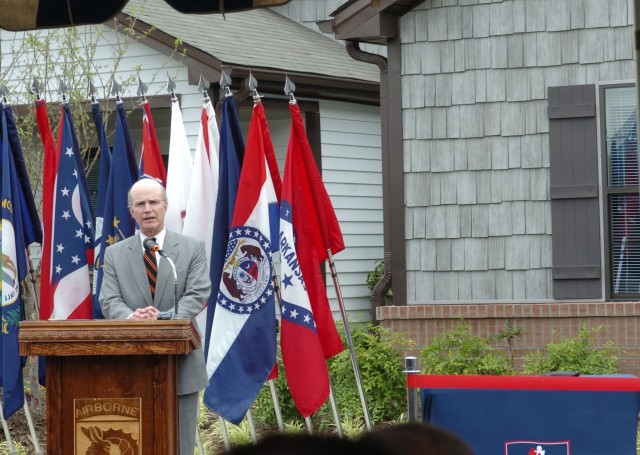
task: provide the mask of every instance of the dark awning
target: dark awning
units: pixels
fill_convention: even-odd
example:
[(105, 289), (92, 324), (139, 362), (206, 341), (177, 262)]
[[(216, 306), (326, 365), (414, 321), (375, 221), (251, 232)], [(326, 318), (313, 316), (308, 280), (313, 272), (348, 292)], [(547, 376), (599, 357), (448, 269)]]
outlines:
[[(0, 0), (0, 28), (14, 31), (61, 27), (103, 23), (120, 12), (129, 0), (102, 0), (98, 1), (90, 0)], [(179, 12), (188, 14), (221, 13), (229, 13), (242, 10), (281, 5), (291, 0), (164, 0)]]

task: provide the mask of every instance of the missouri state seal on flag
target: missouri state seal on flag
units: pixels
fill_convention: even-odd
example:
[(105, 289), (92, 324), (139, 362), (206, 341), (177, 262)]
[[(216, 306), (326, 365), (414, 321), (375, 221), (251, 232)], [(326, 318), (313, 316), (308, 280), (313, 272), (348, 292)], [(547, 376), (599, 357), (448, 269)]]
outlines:
[(570, 441), (543, 442), (541, 441), (511, 441), (505, 443), (505, 455), (570, 455)]

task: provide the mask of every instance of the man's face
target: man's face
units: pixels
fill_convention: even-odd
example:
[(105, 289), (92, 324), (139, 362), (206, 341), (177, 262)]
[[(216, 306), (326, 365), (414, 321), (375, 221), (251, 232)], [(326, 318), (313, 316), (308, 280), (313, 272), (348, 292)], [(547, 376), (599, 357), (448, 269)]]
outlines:
[(131, 202), (130, 211), (141, 231), (145, 236), (150, 237), (154, 236), (160, 232), (164, 227), (164, 220), (167, 209), (167, 202), (163, 198), (163, 193), (160, 186), (153, 184), (143, 184), (133, 188), (131, 194)]

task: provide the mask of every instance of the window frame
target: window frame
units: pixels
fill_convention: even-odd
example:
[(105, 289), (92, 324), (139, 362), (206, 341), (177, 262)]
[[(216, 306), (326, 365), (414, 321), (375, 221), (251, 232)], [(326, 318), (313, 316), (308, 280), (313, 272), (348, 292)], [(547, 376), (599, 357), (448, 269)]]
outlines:
[[(606, 115), (606, 91), (611, 89), (635, 87), (634, 81), (598, 84), (598, 128), (600, 152), (600, 183), (601, 205), (602, 250), (605, 280), (603, 280), (605, 301), (619, 301), (640, 300), (640, 289), (638, 293), (613, 294), (614, 254), (612, 246), (612, 218), (610, 214), (610, 199), (612, 195), (634, 194), (630, 190), (634, 185), (616, 186), (610, 186), (609, 155), (607, 146)], [(635, 193), (639, 193), (639, 187), (635, 184)], [(636, 99), (636, 110), (637, 108), (637, 97)]]

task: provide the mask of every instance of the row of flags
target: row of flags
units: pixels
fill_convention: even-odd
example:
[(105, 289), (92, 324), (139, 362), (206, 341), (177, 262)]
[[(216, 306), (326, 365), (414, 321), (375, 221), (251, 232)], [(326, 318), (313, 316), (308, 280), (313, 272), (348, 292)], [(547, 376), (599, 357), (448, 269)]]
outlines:
[[(40, 306), (40, 319), (79, 319), (102, 318), (98, 300), (101, 285), (104, 251), (109, 245), (135, 234), (135, 225), (128, 211), (127, 192), (138, 178), (153, 178), (166, 186), (168, 201), (166, 228), (204, 240), (210, 267), (212, 290), (206, 309), (196, 318), (205, 335), (205, 354), (210, 382), (204, 393), (205, 404), (225, 419), (236, 424), (242, 420), (265, 382), (277, 376), (276, 356), (278, 329), (275, 304), (280, 304), (280, 343), (286, 376), (296, 407), (305, 418), (315, 413), (328, 397), (330, 384), (326, 360), (345, 350), (333, 319), (320, 266), (329, 255), (345, 249), (338, 221), (314, 160), (297, 102), (290, 101), (291, 131), (282, 181), (262, 104), (257, 97), (245, 143), (232, 94), (223, 99), (220, 131), (210, 99), (204, 100), (195, 154), (192, 161), (178, 100), (173, 97), (168, 171), (164, 166), (148, 101), (143, 100), (143, 137), (140, 161), (136, 162), (123, 103), (118, 99), (113, 147), (109, 148), (98, 102), (91, 105), (100, 152), (97, 211), (93, 213), (69, 103), (62, 103), (57, 139), (53, 137), (44, 99), (35, 102), (36, 118), (43, 146), (42, 230), (25, 171), (16, 170), (23, 161), (10, 105), (2, 108), (2, 210), (3, 248), (2, 363), (3, 413), (6, 419), (23, 404), (21, 363), (17, 348), (18, 322), (23, 318), (19, 284), (26, 275), (26, 250), (32, 242), (42, 243)], [(280, 250), (280, 277), (276, 276), (272, 255)], [(95, 270), (91, 284), (88, 271), (93, 264)]]

